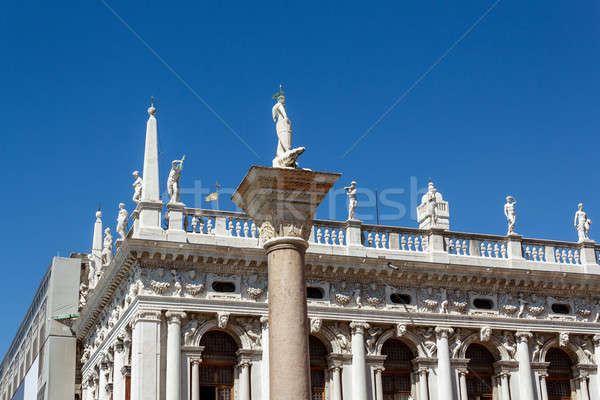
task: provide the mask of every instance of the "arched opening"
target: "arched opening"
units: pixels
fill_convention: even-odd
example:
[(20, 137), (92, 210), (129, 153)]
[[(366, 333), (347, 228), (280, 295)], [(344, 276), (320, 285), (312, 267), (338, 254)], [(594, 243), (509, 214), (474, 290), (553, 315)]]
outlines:
[(326, 380), (325, 373), (327, 365), (327, 356), (328, 352), (327, 349), (319, 339), (311, 335), (309, 338), (309, 350), (311, 374), (311, 400), (325, 400), (325, 384)]
[(556, 348), (550, 348), (546, 354), (545, 361), (550, 363), (548, 367), (548, 375), (546, 382), (549, 400), (569, 400), (572, 398), (572, 394), (570, 381), (572, 378), (571, 368), (573, 364), (568, 354), (566, 354), (563, 350)]
[(466, 378), (467, 388), (467, 396), (468, 400), (492, 400), (493, 394), (492, 378), (494, 371), (493, 363), (495, 362), (495, 358), (483, 345), (474, 343), (467, 348), (465, 356), (469, 361), (467, 365), (467, 374)]
[(387, 356), (384, 362), (384, 366), (385, 370), (382, 375), (383, 396), (383, 400), (406, 400), (410, 398), (411, 394), (411, 362), (414, 357), (414, 355), (410, 348), (400, 340), (389, 339), (382, 346), (381, 354)]
[(200, 398), (203, 400), (232, 400), (234, 391), (234, 367), (236, 363), (236, 353), (238, 346), (231, 336), (224, 332), (218, 331), (209, 331), (203, 335), (200, 341), (200, 346), (204, 347), (202, 354), (202, 363), (200, 366)]

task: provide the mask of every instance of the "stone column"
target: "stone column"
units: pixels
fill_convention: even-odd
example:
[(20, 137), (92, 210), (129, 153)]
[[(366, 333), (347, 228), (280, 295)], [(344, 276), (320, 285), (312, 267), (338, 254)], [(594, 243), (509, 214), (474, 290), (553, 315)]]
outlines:
[[(598, 366), (600, 367), (600, 334), (598, 334), (593, 336), (594, 350), (594, 363)], [(595, 373), (594, 377), (596, 381), (596, 390), (600, 391), (600, 370)]]
[(181, 322), (184, 317), (185, 319), (186, 314), (182, 312), (173, 312), (169, 311), (166, 313), (167, 323), (167, 354), (166, 377), (166, 400), (180, 400), (181, 396), (181, 391), (180, 387), (181, 383)]
[(113, 370), (113, 400), (125, 400), (125, 378), (122, 372), (122, 370), (126, 363), (126, 352), (125, 348), (128, 344), (124, 341), (125, 335), (120, 335), (115, 345), (114, 357)]
[(310, 366), (308, 348), (308, 335), (309, 331), (307, 313), (305, 271), (304, 258), (316, 209), (340, 175), (290, 168), (270, 168), (253, 166), (232, 196), (232, 201), (252, 218), (259, 228), (261, 241), (267, 254), (268, 265), (269, 321), (269, 369), (277, 372), (270, 375), (270, 398), (274, 400), (285, 394), (288, 400), (306, 400), (311, 397), (310, 378)]
[(110, 394), (108, 390), (107, 391), (107, 386), (109, 382), (110, 370), (107, 359), (103, 359), (100, 365), (99, 381), (98, 400), (110, 400)]
[(161, 313), (157, 311), (147, 311), (141, 310), (135, 317), (132, 324), (132, 343), (131, 366), (131, 400), (158, 400), (160, 396), (160, 384), (161, 380), (160, 361), (161, 356), (160, 351), (160, 331)]
[(261, 331), (262, 353), (261, 368), (262, 376), (262, 395), (265, 400), (269, 399), (269, 362), (268, 364), (269, 356), (269, 330), (268, 317), (260, 317), (262, 332)]
[(91, 379), (91, 384), (90, 399), (95, 400), (98, 398), (99, 392), (98, 387), (99, 389), (99, 375), (96, 373), (94, 373)]
[(579, 378), (581, 394), (580, 396), (581, 400), (590, 400), (589, 394), (588, 383), (587, 381), (588, 377), (587, 371), (580, 371), (580, 378)]
[[(547, 373), (541, 373), (540, 376), (540, 384), (541, 400), (548, 400), (547, 382), (546, 381)], [(504, 400), (504, 396), (503, 399), (501, 400)]]
[(418, 384), (418, 400), (429, 400), (428, 388), (427, 377), (428, 373), (428, 369), (425, 367), (420, 367), (418, 371), (418, 375), (419, 379)]
[(384, 367), (379, 366), (375, 368), (375, 374), (376, 396), (376, 400), (382, 400), (384, 399), (383, 394), (384, 396), (383, 389), (382, 374), (385, 369)]
[(534, 394), (530, 361), (529, 341), (532, 336), (532, 332), (524, 332), (520, 331), (516, 333), (517, 341), (517, 360), (519, 364), (519, 385), (520, 399), (535, 399)]
[(341, 365), (335, 363), (332, 365), (330, 365), (329, 370), (331, 374), (332, 380), (332, 395), (331, 400), (342, 400), (341, 376)]
[(353, 395), (360, 399), (367, 399), (367, 388), (366, 357), (365, 351), (364, 334), (365, 330), (370, 328), (370, 324), (363, 322), (351, 322), (350, 325), (352, 336), (352, 369)]
[(250, 390), (250, 372), (251, 364), (250, 360), (244, 359), (239, 362), (238, 367), (240, 372), (239, 379), (239, 400), (250, 400), (251, 395)]
[(466, 377), (468, 371), (465, 369), (461, 369), (458, 371), (459, 375), (460, 396), (460, 400), (468, 400)]
[(508, 372), (503, 372), (500, 376), (501, 400), (511, 400), (510, 397), (509, 375), (509, 373)]
[(191, 381), (192, 379), (191, 386), (191, 400), (200, 400), (200, 368), (201, 360), (197, 359), (191, 360)]
[(449, 346), (448, 342), (449, 336), (453, 335), (453, 329), (446, 327), (436, 327), (437, 345), (438, 371), (438, 399), (452, 398), (453, 396), (452, 377), (451, 370)]

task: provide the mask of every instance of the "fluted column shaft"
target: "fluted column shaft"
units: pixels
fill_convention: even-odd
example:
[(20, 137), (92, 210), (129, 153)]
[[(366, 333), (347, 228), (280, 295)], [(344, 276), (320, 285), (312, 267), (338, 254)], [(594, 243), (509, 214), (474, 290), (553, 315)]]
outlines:
[(160, 340), (161, 336), (160, 329), (161, 313), (156, 311), (139, 311), (132, 324), (132, 343), (131, 366), (131, 400), (158, 400), (161, 392), (160, 388), (161, 376), (160, 360), (161, 356), (160, 349)]
[(268, 317), (260, 317), (262, 332), (261, 330), (262, 352), (262, 359), (261, 363), (262, 367), (261, 371), (262, 375), (262, 395), (265, 400), (267, 400), (270, 398), (269, 393), (270, 386), (269, 385), (269, 328)]
[(166, 378), (166, 400), (181, 400), (181, 392), (180, 388), (181, 382), (181, 320), (185, 317), (185, 313), (177, 312), (166, 312), (167, 324), (167, 355)]
[(530, 354), (529, 349), (529, 341), (532, 336), (531, 332), (517, 332), (516, 334), (517, 340), (517, 358), (519, 365), (519, 385), (520, 399), (535, 399), (533, 383), (531, 376)]
[(449, 346), (448, 342), (449, 336), (451, 336), (453, 332), (453, 328), (441, 327), (437, 327), (435, 331), (437, 338), (438, 377), (438, 398), (440, 399), (453, 398), (453, 392), (452, 381)]
[(353, 395), (360, 399), (368, 399), (367, 386), (366, 359), (364, 336), (365, 330), (369, 328), (369, 324), (362, 322), (351, 322), (350, 326), (352, 334), (352, 369)]

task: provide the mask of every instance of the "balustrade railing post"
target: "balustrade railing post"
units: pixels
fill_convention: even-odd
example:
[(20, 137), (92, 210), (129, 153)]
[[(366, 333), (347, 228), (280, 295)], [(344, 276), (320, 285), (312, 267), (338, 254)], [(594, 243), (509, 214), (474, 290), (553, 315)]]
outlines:
[(586, 240), (579, 243), (579, 247), (581, 263), (584, 268), (585, 273), (591, 272), (592, 268), (598, 268), (596, 257), (595, 248), (595, 241), (591, 240)]
[(389, 249), (392, 250), (396, 250), (400, 248), (399, 238), (399, 234), (395, 232), (390, 232), (389, 235)]
[(427, 248), (428, 252), (433, 253), (442, 253), (446, 252), (444, 240), (444, 230), (440, 229), (431, 229), (428, 234), (428, 243)]
[(170, 203), (167, 205), (168, 213), (168, 219), (167, 240), (171, 241), (180, 242), (187, 242), (187, 233), (183, 229), (183, 213), (185, 206), (183, 203)]
[(362, 222), (358, 220), (348, 220), (346, 223), (346, 247), (361, 247), (363, 246), (361, 237), (362, 233)]
[(554, 250), (554, 246), (546, 245), (544, 248), (544, 253), (546, 262), (550, 263), (554, 263), (556, 262)]
[(224, 216), (216, 216), (215, 219), (215, 224), (214, 229), (216, 237), (217, 236), (227, 236), (226, 217)]
[(513, 260), (523, 260), (522, 240), (522, 236), (513, 234), (507, 236), (507, 243), (506, 241), (507, 249), (507, 253), (508, 259)]

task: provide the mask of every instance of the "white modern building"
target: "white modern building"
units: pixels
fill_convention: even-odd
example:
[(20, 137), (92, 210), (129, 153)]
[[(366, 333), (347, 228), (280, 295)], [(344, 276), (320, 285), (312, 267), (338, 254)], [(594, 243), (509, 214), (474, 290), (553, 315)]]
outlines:
[[(356, 220), (340, 221), (313, 220), (305, 256), (312, 400), (589, 400), (600, 399), (600, 282), (599, 247), (585, 236), (578, 242), (562, 242), (525, 238), (513, 233), (503, 236), (463, 233), (450, 231), (451, 209), (431, 184), (418, 209), (420, 228), (368, 225)], [(267, 260), (263, 246), (264, 230), (243, 213), (188, 208), (176, 201), (165, 206), (159, 198), (156, 109), (151, 108), (147, 126), (142, 186), (124, 238), (117, 240), (113, 257), (112, 238), (102, 241), (103, 222), (97, 214), (92, 255), (67, 262), (83, 266), (80, 309), (71, 326), (81, 355), (75, 359), (74, 338), (64, 335), (70, 346), (63, 357), (72, 357), (64, 383), (82, 400), (253, 400), (286, 399), (286, 393), (269, 393), (269, 382), (282, 371), (269, 371), (269, 338)], [(34, 361), (41, 335), (40, 322), (53, 320), (44, 306), (33, 306), (3, 364), (0, 399), (18, 399), (20, 385)], [(70, 374), (71, 369), (81, 375), (79, 386)], [(168, 215), (168, 226), (162, 226), (162, 215)], [(42, 399), (74, 398), (51, 395)], [(35, 302), (43, 303), (44, 293)]]
[(30, 306), (2, 362), (0, 374), (0, 400), (31, 400), (73, 399), (76, 389), (76, 372), (77, 340), (70, 327), (78, 312), (80, 281), (80, 273), (86, 264), (75, 254), (72, 258), (55, 257), (45, 274)]

